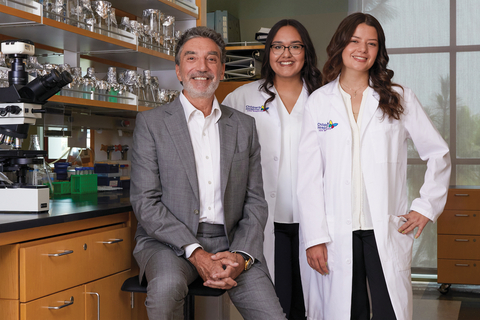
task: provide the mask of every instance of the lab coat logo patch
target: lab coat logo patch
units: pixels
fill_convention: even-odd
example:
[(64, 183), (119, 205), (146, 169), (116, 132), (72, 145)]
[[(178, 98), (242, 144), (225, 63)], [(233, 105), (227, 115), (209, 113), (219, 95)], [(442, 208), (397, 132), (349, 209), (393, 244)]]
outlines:
[(338, 123), (333, 123), (331, 119), (328, 123), (317, 123), (317, 129), (322, 132), (334, 129), (337, 125), (338, 127)]
[(265, 105), (260, 106), (256, 106), (246, 105), (246, 112), (263, 112), (268, 110), (270, 108), (268, 107), (263, 106)]

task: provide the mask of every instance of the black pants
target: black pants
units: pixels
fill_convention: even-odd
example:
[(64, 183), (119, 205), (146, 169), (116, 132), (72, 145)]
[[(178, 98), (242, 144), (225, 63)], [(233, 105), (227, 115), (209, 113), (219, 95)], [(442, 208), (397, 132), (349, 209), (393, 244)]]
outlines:
[(305, 308), (300, 274), (299, 259), (299, 227), (298, 223), (290, 224), (278, 223), (274, 223), (275, 231), (275, 289), (284, 312), (289, 320), (296, 320), (298, 319), (305, 320)]
[(387, 288), (373, 230), (358, 230), (353, 232), (353, 269), (352, 292), (351, 320), (370, 320), (370, 307), (367, 288), (367, 278), (372, 302), (372, 311), (373, 315), (372, 320), (396, 320), (396, 318)]

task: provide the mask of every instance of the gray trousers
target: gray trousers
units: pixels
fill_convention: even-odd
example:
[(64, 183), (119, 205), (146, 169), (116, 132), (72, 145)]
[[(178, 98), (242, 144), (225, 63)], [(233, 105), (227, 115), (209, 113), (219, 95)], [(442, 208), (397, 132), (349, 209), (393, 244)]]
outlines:
[[(146, 266), (145, 275), (148, 282), (146, 304), (149, 320), (183, 320), (183, 309), (184, 299), (188, 292), (188, 286), (199, 276), (194, 266), (186, 258), (177, 256), (172, 249), (158, 241), (158, 252), (151, 257)], [(265, 272), (254, 264), (250, 270), (243, 272), (236, 278), (237, 286), (227, 291), (232, 301), (244, 319), (251, 320), (279, 320), (286, 319), (275, 292), (273, 284)], [(196, 237), (205, 250), (212, 253), (228, 250), (228, 242), (222, 227), (215, 225), (202, 224)]]

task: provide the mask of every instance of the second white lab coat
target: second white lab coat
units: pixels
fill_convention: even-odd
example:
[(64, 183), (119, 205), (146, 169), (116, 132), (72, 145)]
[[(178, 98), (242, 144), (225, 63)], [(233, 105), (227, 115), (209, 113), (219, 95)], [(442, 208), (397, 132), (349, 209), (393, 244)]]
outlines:
[[(406, 177), (407, 167), (407, 140), (412, 139), (422, 159), (427, 162), (427, 170), (419, 198), (414, 200), (410, 209), (417, 211), (435, 222), (443, 210), (449, 185), (450, 169), (450, 159), (448, 146), (434, 127), (413, 92), (404, 86), (404, 91), (394, 87), (403, 97), (404, 113), (399, 120), (390, 120), (378, 107), (379, 95), (370, 87), (362, 118), (360, 138), (360, 155), (366, 195), (369, 203), (377, 246), (387, 286), (397, 320), (412, 320), (411, 258), (414, 233), (403, 235), (396, 230), (404, 223), (399, 216), (408, 213)], [(311, 93), (305, 109), (303, 129), (299, 149), (298, 196), (300, 225), (304, 238), (300, 239), (301, 253), (305, 255), (305, 249), (318, 244), (327, 243), (329, 275), (323, 276), (304, 264), (301, 271), (305, 294), (305, 301), (309, 320), (350, 320), (352, 277), (352, 135), (347, 111), (339, 90), (338, 79)]]
[[(280, 161), (281, 143), (281, 124), (278, 112), (278, 96), (264, 108), (264, 103), (270, 96), (264, 92), (259, 90), (259, 87), (264, 80), (260, 80), (243, 85), (238, 88), (226, 97), (222, 104), (231, 107), (247, 114), (255, 118), (258, 135), (261, 148), (261, 159), (263, 184), (266, 200), (268, 204), (268, 218), (264, 233), (264, 254), (266, 262), (273, 282), (275, 278), (274, 259), (274, 223), (276, 200)], [(296, 162), (293, 166), (294, 171), (292, 192), (294, 196), (293, 211), (294, 220), (298, 222), (298, 208), (295, 195), (296, 191)], [(302, 97), (306, 101), (308, 96), (308, 92), (305, 85), (301, 93)]]

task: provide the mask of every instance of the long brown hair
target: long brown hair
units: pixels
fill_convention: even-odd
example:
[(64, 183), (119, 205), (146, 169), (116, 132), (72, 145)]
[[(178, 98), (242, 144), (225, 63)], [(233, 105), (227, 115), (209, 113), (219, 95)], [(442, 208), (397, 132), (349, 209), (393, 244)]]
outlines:
[(265, 45), (266, 50), (262, 64), (261, 73), (261, 77), (265, 81), (260, 85), (259, 89), (267, 93), (270, 97), (266, 100), (264, 105), (271, 102), (275, 99), (275, 93), (270, 90), (274, 84), (275, 73), (271, 67), (269, 55), (270, 57), (271, 44), (279, 29), (285, 26), (291, 26), (295, 28), (300, 35), (302, 42), (303, 42), (305, 55), (303, 68), (301, 70), (301, 78), (305, 83), (309, 95), (321, 86), (322, 78), (321, 72), (317, 67), (317, 56), (312, 42), (307, 30), (299, 21), (292, 19), (283, 19), (276, 23), (271, 29), (267, 37)]
[(369, 70), (369, 76), (372, 88), (380, 95), (379, 108), (390, 118), (399, 120), (404, 111), (401, 101), (401, 96), (391, 87), (396, 86), (403, 89), (400, 85), (396, 84), (391, 81), (394, 75), (394, 71), (387, 68), (389, 59), (385, 45), (385, 35), (383, 29), (377, 19), (368, 14), (357, 12), (346, 17), (340, 24), (332, 38), (327, 48), (328, 59), (323, 68), (323, 84), (326, 84), (336, 79), (340, 73), (343, 67), (342, 52), (350, 41), (358, 25), (363, 23), (376, 29), (378, 40), (378, 53), (373, 65)]

